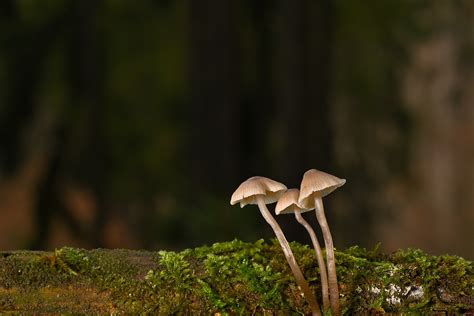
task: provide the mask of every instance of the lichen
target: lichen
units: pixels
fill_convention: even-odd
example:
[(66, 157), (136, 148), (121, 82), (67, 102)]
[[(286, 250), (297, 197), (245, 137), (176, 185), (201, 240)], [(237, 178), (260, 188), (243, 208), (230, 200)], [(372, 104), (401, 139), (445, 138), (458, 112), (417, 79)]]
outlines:
[[(34, 252), (22, 251), (0, 254), (0, 312), (19, 311), (53, 313), (114, 313), (193, 314), (308, 314), (310, 311), (296, 284), (278, 243), (273, 239), (269, 244), (261, 240), (251, 243), (235, 240), (178, 252), (168, 251), (153, 252), (125, 250), (88, 250), (66, 247), (50, 252)], [(455, 313), (472, 312), (474, 308), (474, 268), (472, 262), (456, 256), (431, 256), (418, 249), (401, 250), (390, 255), (379, 253), (377, 248), (369, 250), (358, 247), (353, 247), (343, 251), (335, 251), (342, 306), (345, 314), (368, 313), (403, 313), (426, 314), (437, 312)], [(314, 251), (307, 246), (296, 243), (290, 243), (295, 256), (317, 297), (321, 302), (319, 272)]]

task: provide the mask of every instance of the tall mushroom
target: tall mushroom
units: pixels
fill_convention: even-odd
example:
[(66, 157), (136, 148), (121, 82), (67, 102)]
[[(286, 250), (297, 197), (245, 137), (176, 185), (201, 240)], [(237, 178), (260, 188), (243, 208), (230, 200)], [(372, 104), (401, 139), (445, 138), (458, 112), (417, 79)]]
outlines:
[(262, 215), (267, 222), (272, 228), (281, 246), (287, 261), (295, 277), (297, 283), (307, 300), (312, 311), (312, 315), (321, 315), (320, 307), (315, 297), (303, 275), (296, 261), (292, 251), (277, 221), (273, 218), (266, 205), (276, 202), (281, 195), (287, 190), (286, 186), (280, 183), (264, 177), (252, 177), (242, 183), (232, 195), (230, 203), (232, 205), (240, 203), (241, 208), (248, 204), (257, 204)]
[(339, 291), (337, 281), (336, 270), (333, 241), (325, 215), (322, 198), (344, 184), (347, 181), (345, 180), (315, 169), (311, 169), (304, 174), (300, 189), (299, 204), (306, 209), (315, 209), (316, 216), (324, 237), (325, 243), (327, 262), (329, 291), (331, 307), (333, 315), (341, 315), (341, 309), (339, 299)]
[(289, 189), (278, 200), (275, 210), (276, 215), (294, 213), (297, 220), (307, 231), (309, 233), (316, 255), (320, 272), (322, 291), (323, 311), (329, 311), (330, 307), (328, 289), (328, 284), (326, 267), (320, 246), (316, 235), (310, 224), (304, 219), (301, 213), (311, 211), (308, 209), (302, 209), (298, 203), (299, 193), (299, 189)]

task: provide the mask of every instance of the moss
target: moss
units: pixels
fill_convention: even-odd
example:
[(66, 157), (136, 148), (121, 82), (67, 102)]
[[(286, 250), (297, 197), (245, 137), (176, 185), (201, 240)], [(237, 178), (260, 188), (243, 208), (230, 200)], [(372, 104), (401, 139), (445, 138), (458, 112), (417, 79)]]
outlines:
[[(212, 247), (197, 249), (196, 253), (202, 258), (202, 264), (200, 276), (207, 283), (201, 283), (203, 293), (209, 300), (209, 306), (217, 306), (219, 312), (237, 311), (245, 307), (254, 310), (260, 308), (265, 309), (280, 308), (284, 307), (281, 285), (286, 281), (279, 272), (275, 271), (269, 263), (268, 259), (262, 252), (265, 246), (262, 239), (253, 244), (249, 244), (236, 240), (229, 243), (216, 243)], [(252, 293), (249, 307), (249, 293)], [(213, 284), (212, 288), (209, 284)]]
[(44, 253), (36, 252), (31, 253), (27, 252), (15, 252), (14, 255), (10, 255), (3, 258), (2, 267), (0, 271), (0, 284), (6, 289), (18, 287), (27, 285), (30, 288), (34, 288), (34, 289), (48, 285), (57, 285), (69, 281), (69, 276), (65, 275), (55, 276), (54, 273), (56, 268), (54, 264), (49, 260), (49, 256)]
[[(159, 251), (159, 265), (158, 269), (148, 271), (145, 280), (145, 284), (150, 291), (149, 296), (151, 302), (147, 302), (147, 312), (154, 312), (158, 311), (169, 314), (182, 313), (189, 309), (189, 305), (190, 299), (193, 293), (193, 288), (197, 282), (189, 263), (185, 259), (185, 254), (165, 251)], [(169, 291), (170, 287), (175, 290)]]
[[(336, 256), (338, 260), (338, 274), (342, 280), (351, 279), (351, 282), (345, 282), (343, 286), (350, 286), (342, 292), (355, 293), (357, 295), (349, 295), (343, 302), (347, 312), (353, 313), (368, 310), (381, 312), (400, 313), (404, 312), (423, 313), (442, 311), (450, 313), (470, 310), (474, 307), (472, 301), (474, 297), (473, 288), (474, 280), (473, 263), (459, 257), (447, 256), (431, 256), (418, 249), (401, 250), (389, 256), (383, 255), (378, 255), (360, 248), (352, 248), (344, 253), (338, 252)], [(453, 293), (451, 300), (457, 304), (446, 304), (439, 291)], [(450, 289), (446, 283), (453, 285)]]
[[(88, 250), (65, 247), (51, 253), (25, 252), (0, 253), (0, 312), (17, 311), (56, 313), (150, 313), (163, 315), (192, 313), (249, 314), (308, 314), (309, 309), (296, 284), (278, 243), (274, 240), (267, 244), (261, 239), (252, 244), (236, 240), (177, 252), (167, 251), (154, 252), (123, 250)], [(383, 312), (425, 314), (433, 312), (458, 313), (472, 311), (474, 307), (474, 272), (473, 263), (457, 256), (430, 256), (420, 250), (414, 249), (403, 250), (390, 255), (380, 254), (377, 249), (368, 250), (358, 247), (352, 247), (344, 251), (336, 251), (337, 270), (343, 309), (346, 314)], [(296, 243), (290, 244), (303, 271), (315, 293), (320, 293), (319, 272), (314, 252), (310, 247)]]

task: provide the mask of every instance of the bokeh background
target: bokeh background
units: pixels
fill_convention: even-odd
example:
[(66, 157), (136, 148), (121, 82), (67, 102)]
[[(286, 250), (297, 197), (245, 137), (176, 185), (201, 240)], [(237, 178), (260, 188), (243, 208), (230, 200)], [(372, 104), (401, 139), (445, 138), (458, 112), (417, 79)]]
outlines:
[[(0, 249), (51, 249), (62, 246), (162, 249), (178, 249), (237, 238), (249, 241), (273, 236), (256, 207), (229, 206), (230, 195), (242, 181), (253, 175), (263, 175), (297, 188), (305, 170), (317, 168), (347, 179), (347, 183), (325, 199), (327, 214), (338, 249), (357, 244), (369, 248), (380, 242), (384, 252), (404, 247), (420, 247), (432, 254), (451, 253), (474, 259), (474, 1), (414, 1), (410, 0), (362, 1), (303, 0), (299, 1), (147, 0), (1, 0), (0, 5)], [(290, 215), (278, 218), (289, 239), (309, 243), (305, 232)], [(316, 226), (313, 213), (305, 216)]]

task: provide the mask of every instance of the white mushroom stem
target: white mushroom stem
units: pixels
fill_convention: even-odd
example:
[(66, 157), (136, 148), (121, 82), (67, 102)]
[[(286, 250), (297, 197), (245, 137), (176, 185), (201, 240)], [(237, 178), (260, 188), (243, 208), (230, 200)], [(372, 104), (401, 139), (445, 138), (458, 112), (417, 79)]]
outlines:
[(312, 311), (312, 315), (321, 315), (320, 307), (303, 274), (296, 261), (292, 251), (287, 240), (281, 228), (269, 211), (264, 201), (263, 196), (257, 196), (256, 198), (259, 209), (262, 215), (267, 222), (272, 228), (282, 248), (283, 252), (290, 267), (295, 277), (297, 283), (303, 292), (303, 293), (309, 304)]
[(328, 290), (328, 281), (326, 267), (320, 246), (316, 235), (310, 224), (305, 220), (301, 214), (301, 210), (295, 209), (294, 213), (297, 220), (307, 231), (309, 233), (316, 255), (320, 272), (320, 276), (322, 289), (323, 311), (329, 311), (330, 307), (329, 297)]
[(336, 269), (334, 252), (333, 241), (325, 215), (323, 203), (321, 197), (314, 197), (315, 205), (315, 211), (317, 219), (322, 231), (325, 243), (327, 261), (328, 279), (330, 298), (331, 307), (333, 315), (337, 316), (341, 315), (341, 311), (339, 299), (339, 291), (337, 281)]

